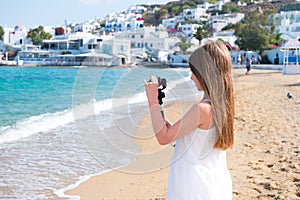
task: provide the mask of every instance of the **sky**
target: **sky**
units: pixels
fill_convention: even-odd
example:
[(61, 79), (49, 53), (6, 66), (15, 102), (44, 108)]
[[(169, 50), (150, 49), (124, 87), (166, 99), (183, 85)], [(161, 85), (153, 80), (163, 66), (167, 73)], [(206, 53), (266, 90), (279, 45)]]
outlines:
[(29, 31), (29, 29), (39, 25), (46, 26), (59, 26), (64, 25), (66, 19), (68, 24), (73, 23), (79, 22), (83, 22), (87, 20), (106, 16), (108, 14), (114, 12), (119, 12), (124, 11), (132, 5), (140, 4), (149, 2), (154, 3), (165, 3), (172, 0), (144, 0), (140, 1), (136, 0), (5, 0), (1, 1), (0, 8), (0, 26), (5, 27), (14, 27), (19, 24), (24, 25)]

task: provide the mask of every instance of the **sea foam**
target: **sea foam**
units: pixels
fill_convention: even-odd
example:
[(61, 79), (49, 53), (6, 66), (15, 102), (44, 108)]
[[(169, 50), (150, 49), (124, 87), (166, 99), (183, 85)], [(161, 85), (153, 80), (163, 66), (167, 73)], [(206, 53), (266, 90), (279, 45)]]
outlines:
[[(0, 135), (0, 144), (3, 143), (11, 142), (26, 138), (37, 133), (46, 132), (50, 130), (54, 129), (58, 127), (64, 126), (77, 120), (83, 119), (93, 115), (99, 115), (104, 112), (117, 108), (128, 105), (132, 106), (135, 104), (139, 104), (147, 101), (146, 94), (145, 92), (134, 93), (131, 97), (123, 97), (119, 98), (107, 99), (99, 101), (93, 100), (87, 103), (79, 105), (74, 106), (72, 109), (68, 109), (61, 111), (53, 113), (47, 113), (35, 116), (30, 117), (19, 121), (17, 121), (15, 125), (11, 126), (0, 127), (1, 134)], [(182, 77), (184, 78), (169, 82), (167, 87), (166, 92), (170, 91), (174, 88), (179, 84), (184, 83), (190, 79), (186, 77)]]

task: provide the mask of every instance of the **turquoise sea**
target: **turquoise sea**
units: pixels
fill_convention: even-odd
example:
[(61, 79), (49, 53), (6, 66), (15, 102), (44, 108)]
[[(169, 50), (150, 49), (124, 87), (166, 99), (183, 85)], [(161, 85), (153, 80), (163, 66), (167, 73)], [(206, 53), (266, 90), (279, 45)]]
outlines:
[(126, 165), (133, 162), (140, 149), (133, 141), (133, 134), (138, 125), (141, 118), (149, 113), (143, 83), (144, 79), (148, 80), (150, 75), (165, 77), (168, 82), (168, 87), (164, 90), (166, 94), (163, 106), (179, 99), (195, 97), (196, 92), (190, 77), (190, 71), (186, 69), (121, 68), (71, 68), (43, 67), (8, 67), (0, 66), (0, 169), (0, 197), (6, 199), (73, 199), (64, 195), (64, 191), (79, 182), (93, 175)]

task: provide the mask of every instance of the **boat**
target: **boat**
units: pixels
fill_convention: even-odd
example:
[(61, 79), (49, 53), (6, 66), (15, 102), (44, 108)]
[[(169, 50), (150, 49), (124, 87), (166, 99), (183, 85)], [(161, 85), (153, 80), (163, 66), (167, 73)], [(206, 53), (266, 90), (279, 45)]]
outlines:
[(19, 60), (21, 59), (14, 61), (16, 60), (10, 60), (6, 59), (8, 58), (8, 52), (6, 52), (6, 55), (5, 60), (3, 60), (4, 56), (2, 55), (0, 55), (0, 65), (5, 66), (22, 66), (23, 64), (23, 60)]

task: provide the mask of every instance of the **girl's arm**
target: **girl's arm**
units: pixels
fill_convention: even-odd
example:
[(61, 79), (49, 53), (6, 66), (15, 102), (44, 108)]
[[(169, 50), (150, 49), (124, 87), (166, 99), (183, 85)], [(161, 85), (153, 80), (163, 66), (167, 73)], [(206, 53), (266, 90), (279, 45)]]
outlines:
[(160, 108), (158, 104), (151, 106), (150, 110), (150, 114), (151, 116), (153, 129), (156, 135), (157, 141), (162, 145), (168, 144), (174, 141), (179, 138), (180, 138), (189, 133), (193, 130), (198, 127), (199, 123), (199, 108), (198, 104), (196, 104), (178, 121), (173, 125), (172, 125), (162, 118), (162, 116), (160, 112)]
[(193, 130), (199, 126), (200, 120), (200, 104), (195, 104), (179, 121), (172, 125), (162, 117), (161, 113), (161, 109), (158, 103), (158, 98), (157, 100), (158, 92), (158, 85), (155, 77), (151, 77), (151, 82), (146, 82), (144, 79), (144, 83), (148, 100), (153, 129), (156, 135), (158, 142), (162, 145), (168, 144), (174, 141), (178, 138), (183, 137), (184, 135), (189, 133)]

